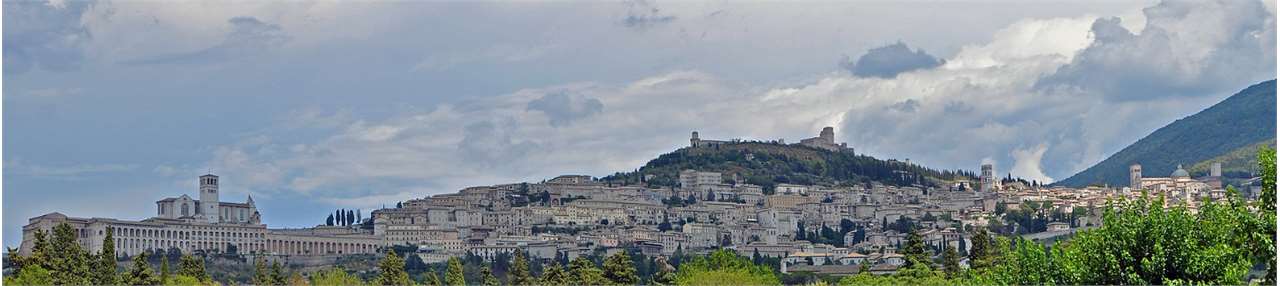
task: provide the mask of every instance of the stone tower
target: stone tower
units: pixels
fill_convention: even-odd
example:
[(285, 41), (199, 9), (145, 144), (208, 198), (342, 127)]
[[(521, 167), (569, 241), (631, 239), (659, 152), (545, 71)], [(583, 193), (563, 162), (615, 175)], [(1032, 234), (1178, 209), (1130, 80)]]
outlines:
[(693, 131), (691, 137), (690, 141), (691, 143), (690, 147), (698, 147), (698, 144), (700, 140), (699, 138), (699, 134), (697, 131)]
[(985, 193), (990, 192), (993, 188), (995, 183), (994, 180), (994, 168), (992, 164), (981, 164), (980, 185), (980, 191)]
[(821, 131), (819, 137), (824, 141), (829, 144), (835, 144), (834, 141), (834, 131), (833, 127), (824, 127)]
[(1210, 177), (1221, 177), (1222, 175), (1222, 163), (1220, 162), (1216, 162), (1211, 165)]
[(1129, 166), (1129, 170), (1130, 184), (1130, 188), (1135, 190), (1143, 188), (1142, 187), (1141, 183), (1142, 179), (1142, 166), (1136, 163)]
[(210, 174), (200, 176), (200, 185), (199, 189), (200, 195), (200, 210), (206, 220), (211, 223), (215, 223), (220, 222), (220, 209), (218, 185), (218, 176)]

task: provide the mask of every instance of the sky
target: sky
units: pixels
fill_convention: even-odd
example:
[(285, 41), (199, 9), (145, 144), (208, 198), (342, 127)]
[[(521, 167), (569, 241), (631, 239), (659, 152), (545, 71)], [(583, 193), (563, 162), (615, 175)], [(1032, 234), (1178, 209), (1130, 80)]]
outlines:
[(336, 208), (371, 210), (403, 200), (456, 191), (467, 186), (542, 180), (564, 174), (604, 175), (633, 170), (658, 155), (687, 145), (691, 130), (708, 139), (784, 139), (791, 143), (816, 135), (823, 126), (835, 126), (836, 138), (861, 153), (887, 159), (908, 159), (931, 168), (976, 170), (982, 162), (994, 163), (998, 172), (1046, 182), (1069, 177), (1168, 123), (1197, 112), (1254, 83), (1276, 77), (1275, 1), (1218, 1), (818, 2), (652, 1), (472, 3), (447, 2), (5, 1), (3, 7), (3, 224), (5, 247), (17, 246), (26, 219), (54, 211), (72, 216), (141, 219), (154, 215), (156, 199), (196, 194), (196, 176), (211, 172), (221, 176), (222, 201), (242, 202), (250, 194), (271, 227), (300, 227), (318, 224)]

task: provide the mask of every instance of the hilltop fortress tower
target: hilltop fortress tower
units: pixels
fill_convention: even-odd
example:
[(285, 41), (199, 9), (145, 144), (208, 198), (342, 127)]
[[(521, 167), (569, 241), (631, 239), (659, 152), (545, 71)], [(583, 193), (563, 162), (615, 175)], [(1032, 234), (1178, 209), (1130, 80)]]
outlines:
[[(798, 145), (827, 150), (834, 152), (852, 151), (852, 148), (848, 148), (846, 143), (841, 143), (837, 144), (835, 141), (834, 128), (829, 126), (823, 128), (817, 137), (802, 139)], [(710, 147), (738, 142), (737, 140), (731, 141), (701, 139), (698, 131), (692, 131), (690, 139), (690, 147), (696, 148), (701, 147)], [(777, 142), (785, 144), (781, 139)]]
[(833, 127), (828, 126), (823, 128), (820, 132), (818, 137), (804, 139), (800, 141), (800, 145), (836, 152), (850, 150), (845, 143), (841, 143), (837, 144), (835, 141), (834, 131)]

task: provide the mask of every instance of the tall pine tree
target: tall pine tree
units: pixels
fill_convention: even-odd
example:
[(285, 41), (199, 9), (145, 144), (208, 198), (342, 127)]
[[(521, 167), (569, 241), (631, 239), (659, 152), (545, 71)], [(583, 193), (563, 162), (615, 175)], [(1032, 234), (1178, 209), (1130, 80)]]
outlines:
[(403, 259), (392, 250), (389, 249), (379, 264), (379, 268), (380, 272), (378, 277), (375, 281), (376, 284), (383, 285), (408, 285), (412, 283), (405, 269), (405, 264)]
[(530, 285), (536, 283), (530, 273), (528, 262), (522, 251), (516, 250), (512, 259), (513, 261), (510, 269), (507, 274), (509, 282), (509, 284), (516, 285)]
[(449, 286), (466, 286), (465, 278), (461, 261), (457, 257), (453, 257), (448, 260), (448, 264), (447, 271), (445, 275), (445, 284)]
[(92, 276), (89, 265), (89, 254), (80, 245), (77, 240), (78, 234), (70, 225), (64, 222), (54, 227), (54, 238), (49, 250), (50, 254), (49, 261), (55, 284), (62, 285), (84, 285), (92, 283), (90, 279)]
[(95, 258), (93, 268), (93, 283), (97, 285), (115, 285), (117, 282), (115, 246), (113, 228), (108, 226), (105, 231), (105, 237), (103, 241), (101, 252)]
[(615, 284), (622, 285), (631, 285), (638, 284), (639, 280), (635, 266), (630, 256), (625, 251), (619, 251), (613, 255), (609, 256), (604, 263), (604, 275), (607, 279)]

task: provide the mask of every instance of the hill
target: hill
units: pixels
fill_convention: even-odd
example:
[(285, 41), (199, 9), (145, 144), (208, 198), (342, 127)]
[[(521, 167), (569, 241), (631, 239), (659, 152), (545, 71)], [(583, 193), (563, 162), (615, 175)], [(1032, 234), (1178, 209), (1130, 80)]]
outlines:
[(904, 186), (910, 185), (937, 186), (956, 179), (972, 179), (974, 174), (963, 171), (939, 171), (908, 163), (894, 160), (882, 160), (849, 152), (835, 152), (798, 145), (790, 145), (768, 142), (738, 142), (720, 145), (682, 148), (654, 159), (635, 171), (615, 174), (600, 179), (609, 182), (627, 184), (643, 183), (650, 186), (673, 187), (677, 185), (679, 172), (687, 169), (721, 172), (727, 182), (736, 177), (748, 183), (760, 185), (770, 194), (774, 186), (781, 183), (823, 185), (829, 186), (863, 184), (873, 181), (891, 185)]
[(1142, 164), (1145, 176), (1167, 176), (1180, 164), (1190, 166), (1266, 140), (1274, 140), (1276, 136), (1276, 80), (1271, 80), (1251, 86), (1212, 106), (1195, 114), (1168, 124), (1097, 164), (1083, 171), (1054, 184), (1075, 187), (1103, 184), (1114, 185), (1128, 185), (1128, 165), (1135, 163)]
[(1194, 164), (1186, 169), (1194, 176), (1207, 176), (1213, 163), (1222, 163), (1222, 172), (1224, 177), (1237, 178), (1250, 178), (1255, 176), (1258, 172), (1257, 152), (1259, 148), (1266, 146), (1274, 149), (1276, 145), (1276, 140), (1272, 138), (1236, 149), (1222, 155)]

